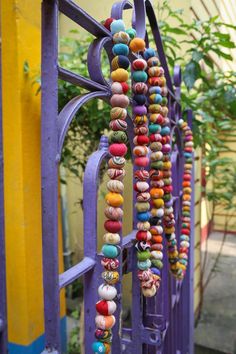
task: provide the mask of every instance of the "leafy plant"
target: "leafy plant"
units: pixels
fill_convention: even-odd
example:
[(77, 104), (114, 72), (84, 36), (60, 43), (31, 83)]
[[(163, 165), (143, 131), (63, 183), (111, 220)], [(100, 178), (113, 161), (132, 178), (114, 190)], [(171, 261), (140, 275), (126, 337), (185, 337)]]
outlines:
[[(81, 352), (81, 348), (79, 340), (79, 333), (80, 333), (78, 325), (76, 325), (72, 330), (70, 334), (67, 351), (67, 354), (80, 354)], [(74, 310), (71, 314), (71, 317), (78, 323), (80, 318), (81, 312), (81, 310), (79, 306), (78, 308)]]

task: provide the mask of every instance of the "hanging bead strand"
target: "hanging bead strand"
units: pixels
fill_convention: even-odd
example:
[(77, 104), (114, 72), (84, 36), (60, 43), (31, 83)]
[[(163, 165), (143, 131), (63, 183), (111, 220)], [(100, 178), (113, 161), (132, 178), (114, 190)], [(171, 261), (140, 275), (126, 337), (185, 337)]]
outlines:
[(111, 65), (112, 69), (111, 75), (112, 85), (111, 83), (112, 96), (110, 100), (111, 106), (110, 116), (111, 120), (109, 125), (112, 131), (109, 137), (109, 152), (111, 156), (108, 162), (108, 169), (107, 173), (110, 179), (107, 184), (108, 193), (105, 198), (107, 204), (104, 213), (107, 218), (104, 224), (106, 232), (103, 237), (104, 243), (102, 250), (103, 256), (101, 263), (104, 268), (102, 275), (104, 283), (99, 286), (98, 293), (101, 299), (96, 305), (97, 315), (95, 319), (96, 328), (95, 335), (97, 341), (93, 343), (92, 348), (94, 353), (110, 353), (111, 350), (112, 336), (111, 328), (115, 325), (116, 320), (114, 315), (117, 307), (115, 300), (117, 296), (117, 290), (115, 285), (119, 280), (119, 274), (117, 270), (119, 266), (119, 261), (118, 257), (121, 250), (120, 246), (121, 240), (119, 233), (122, 231), (122, 221), (123, 213), (122, 206), (124, 201), (123, 196), (124, 186), (122, 182), (125, 175), (125, 156), (127, 152), (127, 148), (126, 144), (128, 140), (126, 134), (127, 124), (125, 120), (127, 115), (127, 108), (129, 104), (129, 99), (126, 94), (130, 88), (127, 82), (129, 78), (127, 70), (130, 65), (128, 57), (129, 53), (129, 49), (128, 45), (130, 40), (129, 34), (125, 31), (124, 21), (120, 20), (107, 19), (103, 25), (110, 30), (113, 36), (113, 46), (112, 50), (114, 55)]

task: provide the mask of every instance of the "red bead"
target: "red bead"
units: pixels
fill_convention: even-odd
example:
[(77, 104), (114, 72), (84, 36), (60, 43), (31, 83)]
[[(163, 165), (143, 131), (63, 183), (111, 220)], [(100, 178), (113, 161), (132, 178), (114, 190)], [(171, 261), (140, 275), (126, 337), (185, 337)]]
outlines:
[(127, 148), (125, 144), (123, 143), (114, 143), (116, 144), (111, 144), (109, 147), (109, 152), (114, 156), (124, 156), (127, 152)]
[(136, 136), (133, 140), (135, 145), (147, 145), (149, 142), (149, 137), (145, 135), (138, 135), (140, 136)]
[(163, 189), (165, 193), (171, 193), (173, 191), (173, 187), (170, 185), (166, 186), (164, 186)]
[(126, 82), (122, 82), (119, 84), (121, 84), (124, 95), (125, 94), (129, 91), (130, 87), (129, 86)]
[(110, 32), (110, 27), (111, 23), (115, 20), (112, 18), (107, 18), (103, 24), (105, 28), (107, 28)]
[(150, 141), (153, 142), (160, 142), (162, 140), (162, 136), (159, 134), (151, 134), (149, 137)]
[(191, 181), (191, 175), (184, 174), (183, 180), (184, 179), (186, 181)]
[(182, 228), (181, 230), (181, 234), (190, 235), (190, 230), (185, 228)]
[(120, 221), (106, 220), (104, 224), (104, 227), (107, 231), (112, 233), (116, 233), (120, 231), (122, 227), (122, 223)]
[(147, 231), (138, 231), (136, 235), (136, 239), (139, 241), (145, 241), (149, 240), (150, 236), (151, 237), (148, 233)]
[(137, 157), (137, 159), (136, 157), (134, 161), (135, 165), (136, 165), (140, 167), (144, 167), (148, 166), (149, 162), (149, 158), (147, 157)]

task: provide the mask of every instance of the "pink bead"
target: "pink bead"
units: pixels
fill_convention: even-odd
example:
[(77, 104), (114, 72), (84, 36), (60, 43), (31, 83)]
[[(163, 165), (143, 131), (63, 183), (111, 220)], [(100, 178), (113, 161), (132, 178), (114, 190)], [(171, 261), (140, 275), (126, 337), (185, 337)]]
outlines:
[(116, 143), (109, 145), (109, 150), (110, 154), (112, 154), (114, 156), (124, 156), (127, 152), (127, 148), (125, 144), (121, 143), (121, 144)]
[(115, 94), (111, 97), (110, 102), (112, 107), (116, 107), (127, 108), (129, 104), (129, 99), (126, 95), (122, 94)]
[(139, 157), (135, 158), (135, 161), (134, 161), (136, 165), (140, 167), (144, 167), (148, 166), (149, 162), (149, 158), (147, 157)]

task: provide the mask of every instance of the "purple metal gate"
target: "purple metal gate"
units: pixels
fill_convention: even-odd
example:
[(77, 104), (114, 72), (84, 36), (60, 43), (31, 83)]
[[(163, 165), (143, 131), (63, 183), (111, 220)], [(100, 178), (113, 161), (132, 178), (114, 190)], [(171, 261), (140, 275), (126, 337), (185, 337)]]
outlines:
[(6, 301), (6, 278), (5, 255), (5, 242), (4, 235), (5, 231), (4, 224), (4, 196), (3, 173), (3, 148), (2, 125), (2, 88), (1, 55), (1, 46), (0, 49), (0, 354), (7, 354), (7, 324)]
[[(44, 0), (42, 7), (42, 170), (42, 193), (43, 253), (45, 319), (45, 334), (46, 340), (44, 353), (61, 354), (60, 335), (59, 296), (60, 290), (82, 276), (84, 281), (85, 345), (85, 354), (92, 353), (91, 345), (94, 339), (95, 304), (98, 299), (97, 290), (101, 270), (100, 259), (101, 255), (97, 253), (97, 196), (98, 174), (101, 162), (108, 157), (108, 141), (104, 135), (101, 139), (99, 149), (88, 159), (84, 179), (84, 259), (79, 263), (59, 276), (58, 273), (58, 165), (65, 136), (73, 117), (85, 103), (94, 98), (100, 98), (108, 102), (111, 94), (109, 83), (102, 76), (100, 58), (103, 47), (111, 57), (111, 33), (77, 5), (70, 0)], [(192, 236), (189, 267), (184, 281), (180, 282), (173, 279), (169, 274), (167, 257), (165, 255), (161, 289), (154, 299), (143, 299), (140, 295), (140, 285), (136, 275), (136, 258), (132, 242), (135, 237), (135, 230), (123, 238), (123, 257), (125, 250), (126, 258), (125, 267), (119, 269), (121, 281), (124, 273), (132, 272), (132, 321), (131, 328), (120, 328), (118, 321), (113, 331), (114, 337), (112, 348), (112, 354), (120, 354), (193, 353), (193, 249), (194, 211), (192, 206), (192, 220), (191, 224)], [(176, 137), (175, 149), (172, 155), (173, 168), (175, 211), (177, 225), (176, 229), (177, 239), (180, 235), (181, 185), (183, 170), (183, 155), (179, 130), (176, 124), (181, 115), (180, 96), (181, 73), (179, 67), (175, 68), (173, 83), (168, 68), (154, 11), (149, 0), (134, 0), (133, 24), (139, 37), (146, 37), (146, 16), (149, 21), (162, 66), (164, 67), (169, 91), (169, 109), (172, 126), (172, 132)], [(58, 17), (59, 11), (96, 37), (90, 46), (87, 60), (90, 80), (58, 66)], [(58, 115), (58, 99), (57, 94), (58, 78), (87, 89), (89, 93), (72, 99)], [(123, 11), (133, 7), (129, 1), (125, 0), (112, 5), (111, 17), (118, 19), (123, 17)], [(129, 119), (128, 141), (132, 142), (133, 132), (131, 119)], [(121, 311), (121, 297), (116, 315), (118, 319)], [(191, 112), (188, 111), (188, 121), (191, 126)], [(192, 205), (194, 205), (194, 195), (192, 195)], [(121, 285), (118, 293), (122, 294)]]

